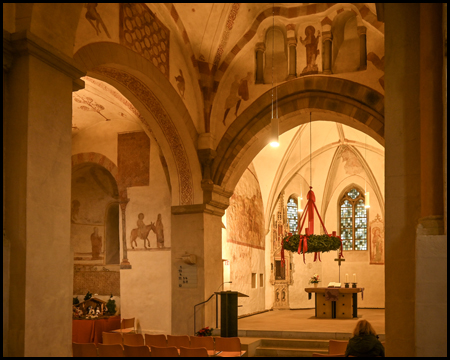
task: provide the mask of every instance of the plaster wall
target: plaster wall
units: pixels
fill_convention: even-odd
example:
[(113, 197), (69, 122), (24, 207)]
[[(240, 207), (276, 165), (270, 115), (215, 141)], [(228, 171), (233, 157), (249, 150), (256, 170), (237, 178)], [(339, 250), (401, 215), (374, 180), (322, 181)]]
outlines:
[[(265, 280), (261, 284), (260, 277), (265, 278), (265, 268), (264, 263), (265, 259), (264, 220), (263, 205), (259, 183), (252, 163), (241, 177), (230, 200), (230, 205), (226, 212), (226, 228), (223, 232), (224, 237), (222, 241), (222, 258), (229, 261), (231, 289), (249, 295), (249, 298), (239, 298), (239, 304), (243, 306), (238, 309), (238, 314), (242, 315), (264, 310)], [(256, 278), (252, 284), (252, 276)]]
[[(120, 291), (121, 295), (116, 301), (117, 308), (124, 317), (136, 317), (136, 325), (140, 333), (171, 333), (171, 271), (170, 267), (171, 255), (171, 216), (170, 211), (171, 195), (161, 161), (157, 144), (151, 138), (150, 143), (150, 155), (149, 186), (136, 186), (127, 188), (127, 195), (130, 200), (126, 208), (126, 223), (127, 255), (133, 269), (120, 270)], [(74, 134), (72, 154), (90, 152), (101, 153), (117, 164), (118, 133), (133, 131), (142, 131), (140, 125), (131, 120), (126, 120), (115, 117), (108, 121), (101, 121)], [(155, 231), (150, 231), (148, 238), (150, 242), (150, 250), (145, 250), (143, 240), (138, 237), (135, 251), (131, 249), (130, 238), (132, 229), (137, 228), (137, 220), (140, 213), (144, 214), (143, 223), (147, 225), (157, 222), (158, 214), (161, 214), (161, 219), (164, 229), (164, 248), (158, 248), (156, 235)], [(124, 244), (120, 235), (120, 248), (122, 253)], [(122, 234), (122, 221), (119, 221), (119, 234)]]
[(125, 318), (136, 317), (136, 326), (139, 333), (146, 333), (155, 334), (160, 333), (167, 334), (171, 334), (171, 280), (170, 276), (171, 272), (171, 255), (169, 250), (164, 251), (145, 251), (128, 252), (128, 260), (132, 265), (132, 269), (125, 269), (120, 271), (121, 290), (120, 305), (121, 316)]
[[(171, 333), (171, 225), (170, 206), (171, 200), (170, 193), (160, 160), (158, 149), (155, 143), (151, 139), (150, 150), (150, 181), (149, 186), (139, 186), (127, 188), (127, 195), (130, 200), (126, 208), (126, 222), (127, 256), (132, 268), (121, 270), (121, 312), (123, 317), (136, 317), (136, 326), (141, 333)], [(164, 248), (158, 248), (156, 233), (152, 231), (147, 235), (150, 242), (150, 249), (146, 250), (144, 246), (144, 240), (137, 237), (134, 251), (131, 245), (131, 230), (138, 228), (137, 221), (140, 213), (144, 214), (143, 223), (148, 226), (151, 222), (156, 223), (159, 213), (164, 229)], [(122, 234), (122, 226), (120, 221), (120, 234)], [(123, 243), (121, 238), (121, 251), (123, 251)]]
[(133, 131), (142, 131), (142, 127), (137, 123), (120, 119), (116, 117), (109, 121), (101, 121), (78, 132), (75, 132), (72, 137), (72, 155), (79, 153), (93, 152), (102, 154), (117, 165), (117, 154), (118, 138), (117, 134), (120, 132)]

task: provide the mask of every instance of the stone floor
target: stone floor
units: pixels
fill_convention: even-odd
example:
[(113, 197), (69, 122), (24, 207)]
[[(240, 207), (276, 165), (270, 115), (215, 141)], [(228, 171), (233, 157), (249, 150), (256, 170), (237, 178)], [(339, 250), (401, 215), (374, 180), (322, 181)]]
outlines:
[(271, 311), (239, 319), (238, 324), (239, 331), (244, 330), (258, 330), (279, 332), (280, 331), (320, 332), (343, 333), (351, 333), (359, 319), (365, 319), (370, 322), (378, 334), (385, 334), (385, 309), (358, 309), (358, 318), (350, 319), (318, 319), (314, 317), (314, 309), (306, 309), (304, 310), (279, 310)]
[(238, 324), (238, 334), (243, 349), (248, 357), (258, 356), (265, 357), (311, 357), (313, 353), (328, 354), (328, 344), (330, 339), (341, 340), (347, 340), (352, 337), (352, 332), (359, 319), (366, 319), (372, 324), (381, 341), (385, 341), (385, 309), (358, 309), (358, 318), (352, 319), (317, 319), (314, 315), (314, 309), (306, 309), (304, 310), (285, 310), (271, 311), (239, 319)]

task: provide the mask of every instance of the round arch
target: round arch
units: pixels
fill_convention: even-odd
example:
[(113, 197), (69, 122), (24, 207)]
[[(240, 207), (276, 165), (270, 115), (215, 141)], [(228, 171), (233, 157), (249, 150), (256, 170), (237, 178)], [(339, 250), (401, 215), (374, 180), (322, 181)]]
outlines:
[[(120, 182), (118, 179), (118, 168), (115, 163), (105, 156), (99, 153), (91, 152), (87, 153), (80, 153), (72, 155), (71, 163), (72, 165), (72, 170), (76, 166), (81, 164), (88, 163), (93, 163), (101, 166), (105, 168), (112, 175), (116, 182), (117, 186), (119, 186)], [(121, 190), (119, 187), (119, 191)]]
[(78, 50), (74, 57), (77, 62), (84, 65), (89, 76), (106, 82), (118, 89), (133, 105), (139, 111), (144, 131), (156, 139), (161, 148), (168, 165), (172, 189), (179, 189), (172, 193), (172, 205), (187, 205), (202, 202), (201, 177), (201, 170), (194, 144), (198, 135), (188, 112), (183, 102), (171, 84), (154, 65), (147, 61), (143, 61), (140, 56), (129, 49), (118, 44), (105, 42), (89, 44)]
[[(312, 121), (322, 120), (338, 122), (360, 130), (373, 138), (384, 146), (384, 96), (378, 92), (366, 86), (344, 79), (319, 75), (315, 75), (296, 79), (282, 84), (278, 86), (278, 110), (280, 121), (280, 134), (310, 120), (309, 113), (312, 112)], [(271, 91), (270, 89), (245, 110), (229, 127), (217, 146), (217, 154), (212, 167), (212, 178), (215, 184), (221, 186), (228, 191), (233, 191), (243, 172), (253, 159), (269, 142), (271, 115)]]

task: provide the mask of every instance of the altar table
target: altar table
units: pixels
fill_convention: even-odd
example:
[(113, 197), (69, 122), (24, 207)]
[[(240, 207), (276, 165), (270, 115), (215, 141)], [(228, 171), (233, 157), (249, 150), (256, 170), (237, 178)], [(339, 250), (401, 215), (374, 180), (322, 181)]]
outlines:
[(88, 320), (73, 320), (72, 329), (72, 341), (78, 343), (96, 343), (94, 344), (102, 343), (102, 332), (109, 332), (113, 330), (120, 329), (121, 325), (120, 316), (111, 316), (111, 317), (102, 319)]
[[(358, 318), (357, 307), (357, 294), (365, 289), (363, 288), (334, 288), (318, 287), (316, 288), (305, 288), (305, 290), (308, 294), (308, 299), (311, 299), (311, 294), (315, 293), (315, 316), (318, 318)], [(332, 295), (338, 295), (335, 297)]]

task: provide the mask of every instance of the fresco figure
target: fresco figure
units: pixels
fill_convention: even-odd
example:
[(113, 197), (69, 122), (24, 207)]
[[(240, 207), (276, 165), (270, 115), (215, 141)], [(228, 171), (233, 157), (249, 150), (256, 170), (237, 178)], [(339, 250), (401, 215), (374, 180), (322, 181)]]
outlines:
[(157, 247), (160, 248), (164, 248), (164, 230), (161, 217), (161, 214), (158, 214), (158, 215), (155, 227), (155, 231), (157, 239)]
[(150, 242), (148, 238), (148, 235), (152, 229), (155, 233), (155, 226), (153, 222), (149, 225), (145, 225), (144, 220), (143, 222), (144, 217), (144, 213), (139, 213), (138, 216), (137, 224), (137, 228), (132, 229), (130, 236), (130, 242), (132, 249), (134, 249), (133, 242), (137, 248), (137, 243), (136, 239), (139, 238), (143, 240), (144, 240), (144, 246), (147, 250), (147, 244), (148, 242), (148, 247), (150, 247)]
[(318, 42), (320, 35), (320, 30), (316, 38), (315, 34), (315, 28), (311, 25), (306, 27), (305, 32), (306, 37), (305, 37), (304, 41), (300, 35), (300, 41), (306, 48), (306, 54), (307, 66), (303, 69), (302, 74), (318, 73), (318, 68), (316, 64), (316, 57), (319, 55)]
[(381, 234), (380, 228), (377, 227), (372, 229), (372, 261), (375, 263), (383, 263), (383, 253), (382, 246), (383, 240)]
[(91, 235), (92, 252), (92, 256), (91, 260), (96, 260), (100, 259), (100, 255), (102, 247), (102, 236), (98, 236), (98, 228), (94, 226), (94, 231)]
[[(94, 28), (96, 31), (98, 36), (100, 32), (101, 32), (99, 26), (101, 24), (108, 38), (112, 38), (111, 37), (100, 15), (97, 11), (96, 8), (98, 5), (98, 3), (86, 3), (85, 6), (87, 9), (85, 16), (85, 17)], [(95, 21), (95, 25), (94, 23), (93, 21)]]
[(185, 86), (185, 80), (183, 76), (182, 70), (180, 69), (179, 68), (180, 75), (174, 77), (177, 82), (178, 91), (184, 100)]
[(231, 108), (235, 106), (235, 115), (237, 118), (239, 108), (242, 100), (246, 101), (249, 100), (249, 90), (248, 86), (252, 79), (252, 72), (248, 72), (246, 76), (239, 80), (239, 75), (235, 75), (235, 79), (230, 88), (230, 93), (225, 102), (225, 111), (224, 115), (223, 124), (226, 125), (225, 121), (228, 114)]
[(377, 214), (376, 218), (370, 224), (370, 264), (384, 264), (384, 231), (383, 222), (381, 221), (381, 217)]
[[(236, 106), (238, 108), (240, 104), (240, 96), (238, 95), (240, 84), (239, 79), (239, 75), (235, 75), (235, 79), (232, 84), (230, 89), (230, 93), (225, 102), (225, 111), (223, 120), (223, 124), (226, 125), (225, 121), (228, 114), (228, 113), (232, 107)], [(236, 115), (237, 113), (237, 109), (235, 113)]]
[(138, 228), (138, 234), (139, 238), (145, 240), (147, 236), (146, 232), (146, 228), (145, 224), (143, 220), (144, 219), (144, 215), (143, 213), (139, 213), (138, 216), (137, 224)]

